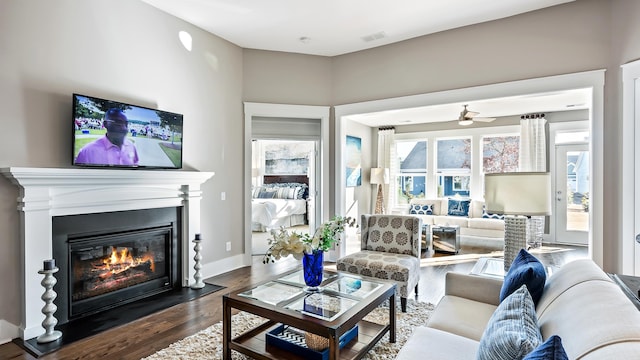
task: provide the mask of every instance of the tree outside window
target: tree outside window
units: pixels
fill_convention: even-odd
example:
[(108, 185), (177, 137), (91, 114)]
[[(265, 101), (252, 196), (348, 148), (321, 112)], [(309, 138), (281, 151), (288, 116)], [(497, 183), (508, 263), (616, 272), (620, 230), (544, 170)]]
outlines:
[(499, 136), (483, 137), (483, 171), (485, 174), (490, 173), (495, 173), (514, 172), (518, 171), (519, 161), (519, 144), (520, 136)]

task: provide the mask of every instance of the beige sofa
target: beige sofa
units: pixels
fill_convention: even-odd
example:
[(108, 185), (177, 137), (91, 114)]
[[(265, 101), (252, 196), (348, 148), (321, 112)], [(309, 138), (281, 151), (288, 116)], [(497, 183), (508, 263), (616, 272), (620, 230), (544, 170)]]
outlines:
[[(452, 216), (448, 215), (448, 198), (430, 199), (414, 199), (410, 200), (409, 206), (402, 212), (420, 217), (422, 220), (423, 224), (434, 225), (456, 225), (460, 226), (461, 241), (463, 245), (467, 242), (475, 241), (475, 244), (466, 244), (477, 246), (488, 245), (498, 249), (502, 249), (504, 245), (504, 220), (491, 218), (483, 218), (483, 211), (484, 201), (472, 199), (469, 208), (468, 217), (460, 216)], [(432, 215), (420, 214), (412, 214), (411, 210), (416, 205), (432, 205), (433, 210)]]
[[(536, 314), (543, 341), (554, 335), (559, 335), (569, 359), (640, 359), (640, 312), (613, 281), (592, 260), (582, 259), (568, 263), (548, 277), (541, 298), (536, 307)], [(501, 280), (485, 277), (454, 273), (447, 273), (446, 278), (445, 293), (425, 326), (417, 328), (399, 353), (397, 359), (476, 359), (481, 337), (490, 317), (499, 304), (499, 295), (502, 284)]]

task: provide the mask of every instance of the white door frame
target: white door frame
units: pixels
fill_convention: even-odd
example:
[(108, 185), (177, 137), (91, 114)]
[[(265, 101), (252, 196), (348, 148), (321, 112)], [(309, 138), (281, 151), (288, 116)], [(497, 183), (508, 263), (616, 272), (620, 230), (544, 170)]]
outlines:
[[(335, 106), (335, 176), (334, 180), (335, 196), (335, 208), (336, 214), (343, 214), (345, 210), (345, 182), (344, 157), (346, 126), (346, 117), (350, 115), (424, 106), (521, 95), (586, 88), (591, 89), (592, 97), (589, 120), (589, 129), (592, 136), (590, 144), (590, 162), (591, 196), (590, 201), (592, 209), (589, 233), (589, 257), (601, 267), (603, 266), (603, 226), (604, 158), (603, 154), (604, 148), (604, 69), (589, 71), (495, 84), (438, 92)], [(346, 250), (341, 248), (341, 253)]]
[[(634, 145), (640, 140), (640, 100), (637, 91), (640, 86), (640, 59), (621, 66), (622, 70), (623, 105), (622, 132), (622, 187), (621, 210), (620, 214), (622, 223), (621, 236), (621, 273), (626, 274), (640, 276), (640, 245), (635, 240), (636, 234), (640, 233), (640, 208), (640, 192), (635, 185), (640, 179), (640, 149)], [(633, 199), (633, 201), (626, 200)]]
[[(244, 107), (244, 189), (251, 189), (251, 160), (252, 118), (257, 117), (270, 117), (316, 119), (320, 119), (321, 127), (321, 134), (319, 144), (319, 165), (320, 173), (315, 178), (321, 180), (315, 185), (322, 198), (316, 196), (317, 208), (315, 215), (315, 223), (320, 224), (328, 207), (329, 199), (329, 125), (330, 107), (326, 106), (293, 105), (283, 104), (273, 104), (245, 102)], [(251, 207), (251, 199), (248, 191), (244, 191), (244, 244), (243, 265), (248, 266), (252, 264), (252, 256)]]

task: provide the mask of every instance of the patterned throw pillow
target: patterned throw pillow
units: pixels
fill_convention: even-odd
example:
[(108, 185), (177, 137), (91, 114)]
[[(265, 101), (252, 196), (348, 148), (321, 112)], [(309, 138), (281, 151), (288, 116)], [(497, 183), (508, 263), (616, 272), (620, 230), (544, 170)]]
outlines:
[(543, 265), (537, 258), (529, 253), (525, 249), (521, 249), (513, 261), (505, 277), (500, 294), (500, 300), (502, 301), (513, 292), (520, 288), (523, 284), (527, 286), (534, 302), (536, 306), (542, 295), (546, 280), (546, 273)]
[(490, 213), (486, 211), (486, 208), (484, 204), (483, 206), (483, 211), (482, 218), (488, 218), (493, 219), (504, 220), (504, 214), (500, 214)]
[(457, 216), (468, 217), (469, 209), (471, 200), (463, 200), (453, 199), (449, 198), (448, 201), (448, 215), (453, 216)]
[(525, 356), (524, 360), (568, 360), (568, 356), (565, 351), (561, 341), (561, 339), (558, 335), (554, 335), (549, 338), (532, 352)]
[(525, 284), (501, 302), (492, 315), (480, 340), (477, 360), (521, 360), (528, 354), (538, 347), (543, 342), (537, 321), (534, 303)]
[(433, 213), (433, 204), (412, 204), (410, 210), (410, 214), (428, 215), (432, 215)]
[(272, 189), (265, 189), (258, 194), (258, 198), (263, 199), (271, 199), (275, 198), (277, 191), (278, 190)]

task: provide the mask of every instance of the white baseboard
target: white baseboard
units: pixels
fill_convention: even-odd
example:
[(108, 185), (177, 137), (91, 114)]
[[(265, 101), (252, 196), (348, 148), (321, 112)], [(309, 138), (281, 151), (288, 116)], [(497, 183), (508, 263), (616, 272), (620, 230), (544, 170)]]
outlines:
[(20, 337), (19, 327), (3, 319), (0, 319), (0, 344), (4, 344), (12, 341), (12, 339)]
[(248, 265), (244, 263), (244, 256), (245, 255), (241, 254), (213, 262), (204, 264), (202, 270), (203, 279), (207, 279), (207, 278), (231, 271)]

